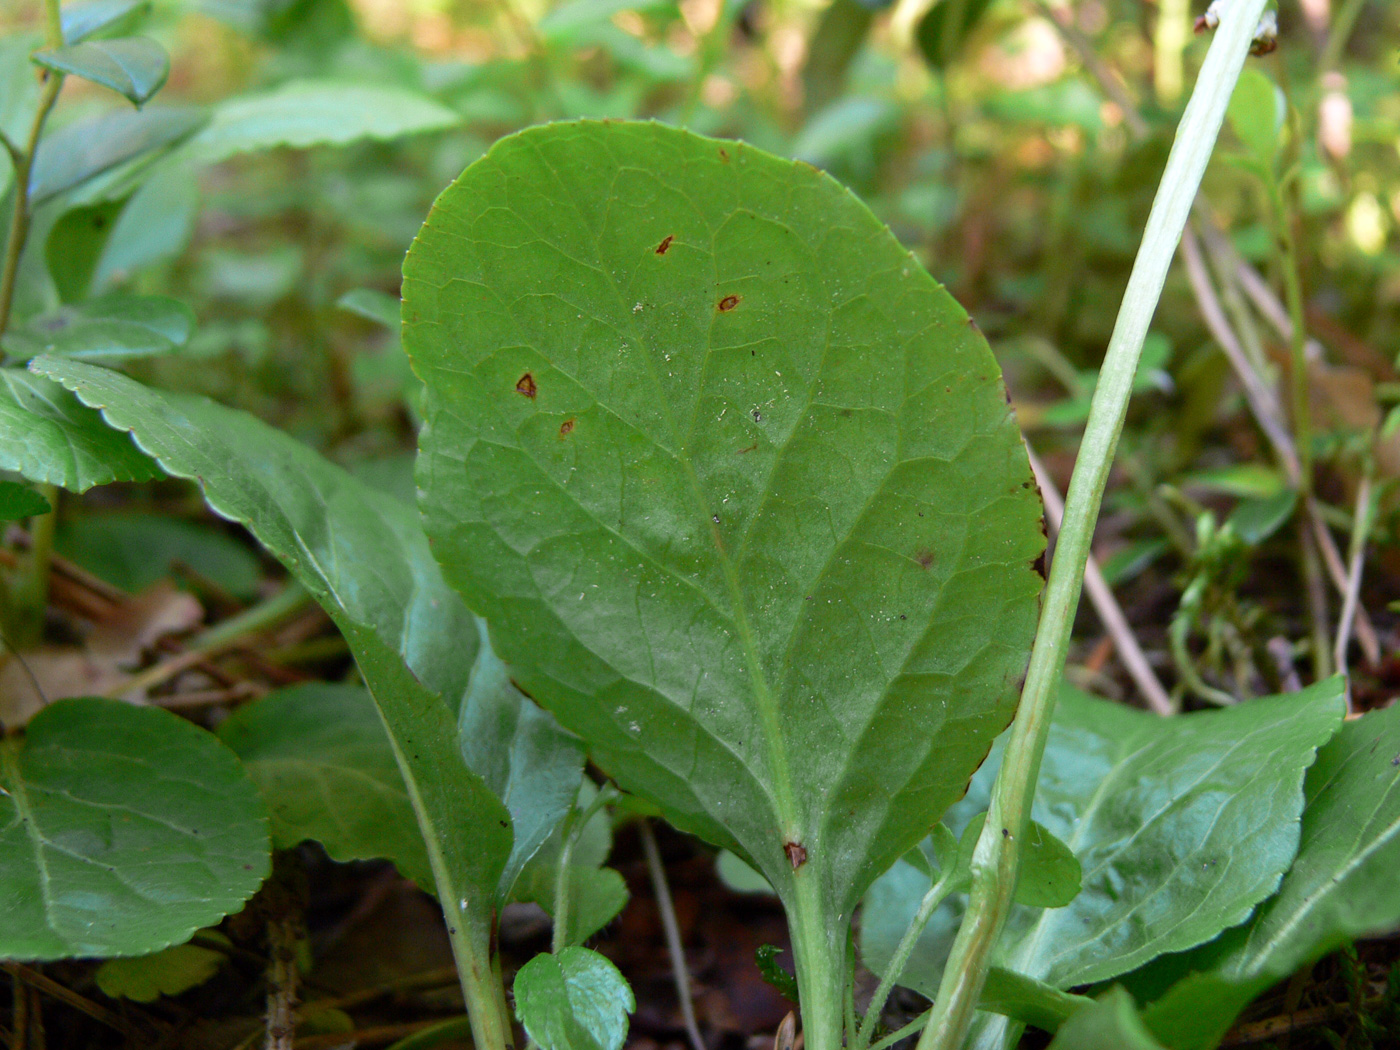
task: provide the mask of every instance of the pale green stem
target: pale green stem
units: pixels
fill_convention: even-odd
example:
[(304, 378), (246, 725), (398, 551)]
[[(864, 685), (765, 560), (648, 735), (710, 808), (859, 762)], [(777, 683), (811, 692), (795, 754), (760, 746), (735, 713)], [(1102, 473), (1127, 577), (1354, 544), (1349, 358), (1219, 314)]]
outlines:
[(1336, 68), (1357, 20), (1367, 0), (1346, 0), (1332, 21), (1324, 50), (1318, 64), (1318, 71), (1324, 73)]
[(1020, 842), (1026, 827), (1054, 704), (1054, 692), (1062, 671), (1094, 527), (1129, 400), (1140, 351), (1165, 280), (1266, 0), (1234, 0), (1222, 19), (1181, 122), (1147, 225), (1103, 364), (1069, 490), (1063, 527), (1059, 536), (1021, 701), (992, 794), (989, 814), (973, 855), (970, 902), (943, 974), (930, 1023), (920, 1038), (919, 1050), (959, 1050), (973, 1018), (991, 959), (1010, 908), (1019, 868)]
[(954, 888), (953, 872), (949, 871), (937, 880), (925, 894), (909, 927), (905, 932), (885, 968), (884, 975), (871, 999), (857, 1036), (851, 1050), (867, 1050), (874, 1030), (890, 994), (901, 976), (918, 941), (937, 907)]
[(1167, 106), (1175, 105), (1183, 90), (1183, 53), (1190, 35), (1190, 0), (1160, 0), (1154, 43), (1154, 87), (1158, 101)]
[(843, 1005), (845, 986), (849, 978), (844, 966), (850, 915), (832, 917), (821, 899), (821, 889), (814, 861), (808, 861), (793, 874), (794, 898), (790, 907), (786, 902), (799, 994), (805, 1050), (841, 1050), (843, 1026)]
[(606, 784), (580, 814), (576, 805), (572, 807), (565, 819), (562, 830), (562, 843), (557, 865), (554, 899), (553, 928), (551, 951), (556, 954), (569, 944), (568, 934), (570, 870), (574, 848), (584, 829), (605, 804), (617, 796), (617, 790)]
[(29, 530), (30, 546), (22, 582), (15, 595), (13, 643), (21, 649), (27, 649), (39, 644), (43, 633), (44, 611), (48, 602), (49, 579), (58, 504), (58, 489), (52, 485), (43, 485), (40, 492), (53, 510), (47, 513), (35, 516), (31, 521)]

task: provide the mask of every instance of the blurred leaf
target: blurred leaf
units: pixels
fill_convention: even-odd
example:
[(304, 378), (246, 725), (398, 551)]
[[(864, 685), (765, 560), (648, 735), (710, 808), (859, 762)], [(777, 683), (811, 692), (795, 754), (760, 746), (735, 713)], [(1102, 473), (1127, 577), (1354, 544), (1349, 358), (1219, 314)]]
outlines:
[[(1102, 96), (1078, 77), (1066, 77), (1053, 83), (1018, 91), (999, 91), (990, 95), (983, 104), (988, 115), (1012, 123), (1031, 123), (1057, 127), (1074, 126), (1092, 133), (1102, 130)], [(940, 0), (940, 8), (957, 0)]]
[(271, 869), (267, 819), (261, 798), (233, 754), (209, 733), (162, 709), (92, 698), (59, 700), (45, 707), (29, 722), (25, 733), (0, 743), (0, 955), (14, 959), (47, 960), (79, 956), (141, 956), (189, 938), (197, 929), (217, 922), (251, 896)]
[(721, 882), (730, 890), (737, 893), (774, 895), (773, 889), (764, 877), (731, 851), (721, 850), (716, 859), (716, 869)]
[(817, 112), (842, 95), (850, 64), (864, 45), (874, 18), (873, 6), (852, 0), (832, 0), (821, 15), (807, 48), (807, 59), (802, 70), (804, 104), (807, 112)]
[(783, 949), (771, 944), (765, 944), (757, 948), (755, 954), (755, 962), (763, 980), (792, 1003), (799, 1004), (799, 994), (797, 982), (794, 976), (776, 962), (776, 957), (783, 953)]
[(531, 1039), (543, 1050), (622, 1050), (628, 1027), (628, 1016), (637, 1006), (630, 986), (611, 961), (587, 948), (567, 947), (556, 954), (538, 954), (517, 972), (513, 987), (517, 1015)]
[(1105, 580), (1114, 587), (1127, 582), (1137, 576), (1160, 557), (1172, 548), (1168, 540), (1157, 538), (1136, 541), (1116, 551), (1102, 563), (1101, 569)]
[(1239, 77), (1229, 103), (1227, 115), (1231, 128), (1248, 150), (1254, 160), (1271, 169), (1278, 149), (1285, 109), (1284, 99), (1280, 91), (1264, 73), (1255, 66), (1247, 66)]
[(133, 595), (172, 575), (177, 564), (186, 566), (238, 599), (247, 601), (255, 598), (263, 575), (260, 559), (242, 542), (213, 525), (192, 523), (166, 514), (123, 513), (89, 514), (62, 524), (55, 542), (56, 550), (96, 576)]
[(362, 289), (346, 292), (337, 300), (336, 305), (342, 309), (377, 323), (396, 333), (401, 325), (401, 303), (398, 298), (374, 289)]
[(229, 99), (216, 105), (209, 123), (186, 147), (188, 155), (199, 163), (213, 163), (238, 154), (282, 147), (299, 148), (327, 145), (344, 145), (364, 139), (389, 140), (455, 126), (462, 118), (429, 97), (400, 87), (321, 80), (301, 80), (287, 83), (271, 91)]
[(1271, 496), (1243, 498), (1230, 513), (1227, 522), (1246, 544), (1259, 545), (1271, 536), (1291, 518), (1297, 503), (1297, 491), (1289, 487)]
[(191, 944), (178, 944), (152, 954), (128, 958), (108, 959), (99, 966), (93, 976), (98, 988), (110, 998), (124, 998), (143, 1003), (153, 1002), (162, 996), (178, 995), (206, 982), (216, 974), (225, 960), (224, 953)]
[(30, 179), (31, 201), (35, 206), (123, 163), (169, 146), (189, 136), (207, 121), (204, 112), (193, 108), (161, 107), (136, 111), (119, 110), (72, 123), (48, 134), (41, 140)]
[(193, 173), (183, 165), (160, 165), (126, 202), (118, 215), (96, 263), (90, 287), (93, 292), (101, 292), (126, 279), (145, 267), (174, 258), (186, 247), (192, 235), (200, 201), (199, 184)]
[(514, 840), (497, 892), (497, 904), (503, 905), (526, 862), (537, 853), (565, 817), (579, 792), (585, 757), (583, 744), (531, 701), (511, 681), (508, 670), (492, 648), (486, 621), (477, 618), (478, 641), (477, 660), (460, 707), (458, 725), (461, 754), (468, 767), (478, 774), (511, 812)]
[[(1296, 851), (1304, 769), (1340, 721), (1342, 683), (1335, 677), (1299, 693), (1251, 701), (1231, 708), (1164, 719), (1061, 687), (1032, 815), (1073, 849), (1083, 868), (1083, 889), (1068, 906), (1050, 911), (1017, 907), (1010, 916), (997, 960), (1004, 967), (1062, 988), (1098, 981), (1126, 972), (1163, 953), (1187, 949), (1242, 921), (1258, 901), (1273, 891)], [(865, 902), (861, 945), (868, 966), (879, 974), (929, 886), (929, 880), (902, 861), (876, 883)], [(956, 922), (956, 907), (944, 906), (919, 941), (901, 983), (933, 995)], [(956, 831), (984, 808), (1000, 761), (1000, 742), (947, 820)]]
[(94, 273), (111, 234), (113, 225), (127, 202), (120, 200), (103, 200), (93, 204), (68, 210), (54, 223), (45, 246), (45, 255), (50, 275), (62, 301), (70, 303), (84, 300), (91, 292)]
[(920, 21), (916, 29), (916, 42), (927, 63), (936, 70), (943, 71), (961, 51), (972, 31), (991, 5), (991, 0), (939, 0)]
[(1182, 478), (1182, 485), (1242, 498), (1267, 500), (1281, 496), (1287, 492), (1287, 482), (1280, 470), (1255, 463), (1239, 463), (1227, 467), (1194, 472)]
[(28, 486), (18, 482), (7, 480), (0, 480), (0, 522), (14, 521), (51, 512), (52, 508), (47, 500), (40, 494)]
[(667, 6), (669, 0), (567, 0), (551, 9), (539, 22), (538, 30), (545, 41), (557, 43), (572, 39), (573, 32), (608, 20), (621, 11), (634, 11), (643, 12)]
[(1296, 858), (1275, 895), (1259, 908), (1252, 920), (1189, 954), (1160, 963), (1188, 976), (1145, 1012), (1149, 1027), (1176, 1050), (1205, 1050), (1216, 1045), (1242, 1008), (1261, 991), (1352, 939), (1389, 930), (1400, 924), (1400, 885), (1394, 876), (1400, 865), (1400, 704), (1349, 721), (1321, 751), (1308, 773), (1301, 839)]
[(193, 312), (181, 301), (161, 296), (137, 296), (115, 292), (33, 318), (24, 326), (7, 334), (4, 345), (11, 359), (26, 360), (41, 354), (50, 354), (72, 359), (100, 362), (120, 362), (134, 358), (173, 352), (188, 343), (195, 324)]
[(165, 83), (170, 71), (169, 57), (162, 46), (148, 37), (124, 37), (113, 39), (83, 42), (35, 52), (33, 61), (43, 67), (60, 73), (77, 76), (120, 93), (138, 107), (150, 99)]
[(1074, 1013), (1060, 1028), (1049, 1050), (1163, 1050), (1139, 1015), (1132, 997), (1120, 987), (1112, 987), (1098, 999)]
[(368, 692), (357, 687), (312, 683), (275, 691), (235, 711), (219, 726), (218, 735), (240, 758), (269, 805), (274, 847), (287, 850), (308, 839), (318, 841), (337, 862), (385, 857), (393, 862), (400, 872), (431, 893), (434, 889), (432, 870), (389, 739)]
[(63, 38), (67, 45), (77, 45), (88, 38), (121, 26), (129, 19), (146, 14), (151, 8), (150, 0), (81, 0), (64, 3), (61, 8), (61, 23)]
[[(20, 32), (0, 36), (0, 130), (14, 145), (25, 141), (39, 96), (39, 85), (29, 58), (33, 50), (42, 44), (42, 36), (34, 32)], [(0, 153), (0, 200), (3, 200), (13, 182), (13, 166), (8, 154)]]
[(114, 431), (104, 423), (99, 413), (81, 404), (71, 393), (52, 381), (16, 368), (0, 368), (0, 468), (16, 472), (33, 482), (56, 485), (77, 492), (116, 481), (147, 481), (163, 476), (154, 462), (137, 448), (128, 435)]
[(809, 119), (792, 144), (791, 152), (794, 157), (819, 167), (827, 167), (854, 154), (872, 149), (875, 137), (898, 124), (899, 108), (887, 100), (858, 97), (847, 97), (837, 101)]

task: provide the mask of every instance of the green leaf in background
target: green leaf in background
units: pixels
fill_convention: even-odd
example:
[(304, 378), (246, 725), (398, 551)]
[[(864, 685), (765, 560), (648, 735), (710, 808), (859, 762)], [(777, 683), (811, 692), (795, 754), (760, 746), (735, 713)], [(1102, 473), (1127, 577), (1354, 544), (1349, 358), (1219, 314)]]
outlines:
[(441, 196), (405, 262), (404, 342), (431, 394), (417, 471), (429, 533), (448, 577), (492, 624), (493, 638), (521, 686), (588, 742), (590, 755), (624, 787), (658, 803), (674, 825), (741, 853), (824, 943), (809, 950), (844, 960), (844, 926), (863, 887), (918, 840), (956, 797), (1011, 714), (1037, 612), (1040, 507), (995, 361), (967, 316), (854, 197), (808, 166), (654, 124), (583, 123), (536, 128), (501, 141)]
[(799, 993), (797, 983), (793, 975), (777, 963), (777, 956), (783, 954), (783, 949), (771, 944), (765, 944), (758, 947), (755, 952), (755, 962), (763, 981), (795, 1005), (799, 1003)]
[(118, 429), (127, 430), (173, 475), (198, 480), (213, 511), (245, 525), (323, 606), (349, 642), (388, 732), (430, 855), (440, 899), (453, 927), (474, 943), (478, 958), (488, 958), (492, 901), (511, 846), (508, 810), (461, 760), (450, 703), (464, 693), (475, 650), (475, 620), (444, 582), (412, 509), (370, 489), (289, 436), (248, 415), (199, 398), (156, 392), (110, 370), (50, 356), (32, 362), (31, 368), (59, 378)]
[(340, 308), (386, 327), (392, 331), (397, 332), (401, 324), (401, 303), (398, 298), (374, 289), (354, 289), (341, 296), (335, 304)]
[(514, 992), (517, 1014), (528, 1035), (543, 1050), (621, 1050), (627, 1034), (628, 1016), (637, 1007), (630, 985), (609, 959), (586, 948), (566, 947), (557, 954), (538, 954), (515, 975)]
[(1079, 1010), (1062, 1025), (1050, 1046), (1050, 1050), (1164, 1050), (1143, 1022), (1131, 997), (1121, 987), (1113, 987), (1097, 1000)]
[(765, 878), (730, 850), (721, 850), (716, 859), (716, 871), (722, 883), (732, 892), (746, 894), (758, 894), (772, 896), (774, 891)]
[(876, 13), (869, 5), (853, 0), (832, 0), (822, 13), (808, 45), (807, 59), (802, 68), (803, 100), (807, 112), (819, 112), (841, 96), (851, 64), (863, 48)]
[(42, 495), (26, 485), (8, 480), (0, 480), (0, 522), (17, 520), (51, 512), (52, 508), (49, 503)]
[(76, 76), (116, 91), (139, 107), (149, 100), (166, 82), (170, 69), (169, 56), (161, 45), (148, 37), (137, 36), (83, 42), (34, 52), (33, 61), (44, 68), (60, 73)]
[(120, 110), (77, 121), (48, 134), (41, 140), (30, 179), (31, 203), (36, 206), (121, 164), (168, 147), (186, 138), (205, 123), (207, 116), (202, 110), (186, 107), (154, 107), (137, 111)]
[(85, 406), (55, 382), (16, 368), (0, 368), (0, 469), (13, 471), (36, 483), (56, 485), (77, 492), (116, 481), (147, 481), (163, 476), (156, 464), (136, 447), (129, 436), (108, 428), (98, 412)]
[(1297, 490), (1286, 488), (1272, 496), (1248, 497), (1241, 500), (1230, 513), (1227, 522), (1246, 544), (1256, 545), (1263, 542), (1271, 536), (1291, 518), (1297, 503)]
[(31, 319), (25, 326), (6, 334), (4, 346), (11, 359), (24, 360), (44, 354), (104, 363), (114, 363), (142, 357), (173, 352), (186, 344), (194, 331), (195, 317), (190, 308), (178, 300), (162, 296), (137, 296), (114, 291), (101, 297), (58, 309)]
[(79, 2), (64, 3), (61, 8), (61, 25), (64, 42), (69, 45), (78, 44), (90, 37), (122, 26), (127, 19), (137, 17), (148, 12), (151, 6), (150, 0), (79, 0)]
[(60, 700), (45, 707), (28, 724), (25, 735), (0, 742), (0, 957), (46, 960), (77, 956), (141, 956), (188, 939), (195, 930), (217, 922), (252, 895), (271, 869), (267, 819), (261, 798), (234, 755), (210, 734), (164, 710), (90, 698)]
[(45, 257), (49, 273), (62, 301), (66, 303), (79, 302), (89, 297), (93, 283), (93, 276), (116, 222), (127, 202), (123, 200), (101, 200), (92, 204), (67, 210), (53, 225), (45, 243)]
[[(1147, 1024), (1175, 1049), (1198, 1050), (1215, 1046), (1240, 1010), (1259, 992), (1352, 939), (1392, 929), (1400, 923), (1400, 781), (1400, 704), (1349, 721), (1321, 751), (1308, 773), (1301, 839), (1296, 859), (1279, 888), (1247, 925), (1227, 931), (1220, 939), (1184, 957), (1161, 962), (1175, 970), (1195, 972), (1147, 1010)], [(1202, 1002), (1211, 1004), (1209, 1015), (1201, 1013)]]
[(426, 96), (393, 86), (299, 79), (268, 92), (232, 98), (216, 105), (210, 122), (189, 144), (187, 154), (198, 163), (213, 163), (241, 153), (284, 147), (303, 148), (325, 145), (344, 145), (364, 139), (388, 140), (448, 128), (460, 123), (460, 116)]
[(1278, 150), (1285, 110), (1285, 105), (1282, 94), (1265, 73), (1252, 66), (1242, 72), (1233, 91), (1227, 111), (1227, 118), (1234, 133), (1247, 148), (1255, 161), (1271, 169)]
[[(1015, 903), (1037, 908), (1059, 908), (1068, 905), (1080, 891), (1082, 880), (1081, 864), (1070, 847), (1037, 822), (1033, 821), (1028, 825), (1021, 862), (1021, 868), (1014, 895)], [(973, 818), (964, 830), (959, 841), (957, 864), (965, 872), (970, 872), (975, 847), (985, 822), (986, 813), (982, 813)]]
[[(1132, 969), (1161, 954), (1189, 948), (1242, 921), (1259, 901), (1273, 892), (1296, 852), (1304, 770), (1340, 722), (1342, 686), (1338, 677), (1297, 693), (1251, 701), (1228, 709), (1165, 719), (1062, 687), (1036, 793), (1033, 816), (1074, 850), (1083, 868), (1083, 890), (1066, 908), (1042, 911), (1020, 908), (1012, 912), (998, 960), (1001, 965), (1061, 988), (1103, 980)], [(872, 889), (863, 911), (862, 947), (868, 966), (880, 973), (930, 884), (927, 878), (901, 862)], [(935, 991), (956, 921), (956, 908), (943, 907), (920, 940), (900, 983), (930, 995)], [(1000, 760), (998, 746), (949, 820), (964, 820), (983, 809)]]
[(935, 70), (943, 71), (963, 49), (968, 38), (991, 4), (991, 0), (939, 0), (920, 21), (916, 29), (915, 40), (927, 63)]
[(458, 725), (463, 759), (486, 783), (511, 812), (514, 835), (510, 856), (502, 873), (496, 901), (503, 905), (523, 867), (560, 825), (578, 795), (585, 758), (583, 744), (525, 696), (511, 681), (508, 669), (493, 650), (486, 622), (477, 618), (479, 637), (476, 663), (460, 707)]
[(174, 258), (186, 247), (192, 236), (200, 202), (200, 187), (194, 172), (184, 165), (162, 164), (136, 189), (118, 215), (102, 248), (88, 290), (98, 294), (146, 267)]
[(216, 974), (225, 960), (225, 955), (218, 951), (192, 944), (178, 944), (152, 954), (130, 958), (108, 959), (99, 966), (94, 975), (95, 984), (109, 998), (126, 998), (137, 1002), (150, 1003), (163, 996), (178, 995), (206, 982)]
[(259, 558), (249, 546), (216, 526), (188, 521), (166, 515), (131, 512), (91, 513), (61, 523), (54, 545), (58, 552), (112, 585), (133, 594), (177, 573), (183, 566), (243, 602), (255, 599), (264, 574)]
[(307, 839), (318, 841), (332, 858), (341, 861), (387, 858), (404, 874), (431, 892), (433, 876), (424, 842), (415, 822), (413, 808), (389, 740), (368, 692), (352, 686), (314, 683), (278, 690), (237, 710), (219, 726), (219, 737), (238, 755), (269, 805), (275, 848), (288, 849)]
[(1049, 1032), (1055, 1032), (1065, 1020), (1091, 1002), (1082, 996), (1070, 994), (1040, 981), (995, 966), (990, 968), (979, 1002), (979, 1009), (1025, 1023)]

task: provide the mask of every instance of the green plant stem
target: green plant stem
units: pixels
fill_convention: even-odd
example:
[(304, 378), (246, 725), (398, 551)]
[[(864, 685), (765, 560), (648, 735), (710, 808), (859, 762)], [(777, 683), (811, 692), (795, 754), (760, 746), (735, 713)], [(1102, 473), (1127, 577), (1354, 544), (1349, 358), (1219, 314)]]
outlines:
[(1020, 853), (1054, 705), (1054, 691), (1061, 675), (1094, 527), (1126, 411), (1141, 348), (1247, 52), (1266, 0), (1235, 0), (1224, 15), (1190, 98), (1160, 184), (1104, 360), (1067, 498), (1067, 505), (1019, 709), (992, 794), (989, 815), (974, 852), (969, 906), (946, 965), (929, 1024), (919, 1040), (919, 1050), (959, 1050), (973, 1018), (993, 952), (1010, 909), (1019, 869)]
[(617, 790), (605, 784), (581, 814), (576, 805), (571, 807), (562, 827), (562, 843), (557, 864), (554, 898), (553, 927), (551, 951), (556, 954), (569, 944), (568, 936), (570, 871), (573, 851), (583, 830), (604, 805), (617, 795)]
[(923, 898), (909, 927), (905, 932), (885, 968), (884, 975), (871, 999), (851, 1050), (868, 1050), (872, 1036), (889, 996), (907, 964), (919, 939), (939, 904), (946, 898), (953, 888), (952, 871), (944, 874), (932, 885)]
[[(64, 75), (47, 70), (42, 73), (44, 86), (23, 148), (17, 150), (6, 140), (14, 170), (14, 206), (7, 238), (3, 265), (0, 269), (0, 337), (4, 334), (9, 324), (20, 263), (28, 235), (31, 216), (29, 202), (29, 182), (43, 127), (60, 93), (64, 80)], [(61, 47), (63, 43), (59, 0), (46, 0), (46, 46), (52, 48)]]
[(1343, 52), (1358, 18), (1367, 0), (1346, 0), (1332, 19), (1326, 43), (1318, 64), (1318, 73), (1324, 73), (1333, 69), (1339, 64)]
[(24, 577), (17, 594), (13, 613), (16, 619), (13, 642), (22, 650), (37, 645), (42, 635), (44, 612), (48, 600), (49, 580), (58, 505), (58, 489), (52, 485), (45, 485), (40, 487), (42, 494), (53, 510), (32, 519), (30, 527), (30, 548), (24, 571)]
[(842, 1044), (844, 991), (848, 979), (844, 964), (850, 916), (832, 916), (821, 899), (821, 887), (815, 863), (808, 861), (793, 874), (794, 896), (791, 903), (784, 902), (788, 915), (799, 994), (805, 1050), (840, 1050)]

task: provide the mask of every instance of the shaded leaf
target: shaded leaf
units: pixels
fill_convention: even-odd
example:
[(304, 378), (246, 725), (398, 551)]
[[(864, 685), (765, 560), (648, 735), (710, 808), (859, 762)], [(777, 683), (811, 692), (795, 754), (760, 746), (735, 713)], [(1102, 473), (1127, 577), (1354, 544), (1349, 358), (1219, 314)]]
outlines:
[(458, 726), (462, 757), (511, 812), (514, 840), (497, 892), (497, 902), (503, 905), (523, 867), (560, 825), (579, 792), (585, 756), (581, 743), (519, 691), (511, 681), (507, 667), (493, 651), (486, 622), (477, 618), (479, 637), (476, 663), (461, 704)]
[(397, 333), (401, 323), (401, 301), (395, 297), (374, 289), (361, 289), (348, 291), (338, 299), (336, 305), (340, 308), (377, 323)]
[(150, 0), (81, 0), (62, 4), (60, 13), (63, 38), (67, 45), (78, 44), (90, 37), (110, 30), (121, 25), (128, 19), (148, 12), (151, 6)]
[(989, 7), (992, 0), (939, 0), (920, 21), (915, 31), (915, 40), (927, 63), (936, 70), (943, 71), (962, 50), (968, 38)]
[(195, 930), (217, 922), (251, 896), (271, 869), (267, 819), (261, 798), (233, 754), (210, 734), (163, 710), (98, 699), (67, 699), (49, 704), (30, 721), (25, 734), (0, 743), (0, 956), (41, 961), (74, 956), (138, 956), (187, 940)]
[(42, 354), (99, 362), (119, 362), (141, 357), (172, 352), (185, 345), (193, 332), (196, 318), (190, 308), (178, 300), (162, 296), (138, 296), (116, 292), (34, 317), (23, 326), (6, 334), (4, 348), (13, 359), (26, 360)]
[(96, 267), (111, 234), (112, 229), (126, 202), (119, 200), (102, 200), (90, 205), (71, 209), (63, 214), (54, 224), (45, 243), (45, 256), (50, 277), (63, 302), (77, 302), (89, 297)]
[(1079, 1010), (1062, 1025), (1050, 1046), (1050, 1050), (1165, 1050), (1152, 1035), (1138, 1013), (1132, 998), (1120, 987), (1113, 987), (1097, 1000)]
[(54, 484), (80, 493), (93, 486), (118, 481), (147, 481), (163, 476), (156, 464), (136, 447), (129, 437), (106, 426), (99, 413), (85, 406), (55, 382), (19, 369), (0, 367), (0, 469), (13, 471), (36, 483)]
[(1247, 148), (1255, 160), (1267, 167), (1271, 167), (1278, 149), (1285, 111), (1285, 104), (1282, 94), (1265, 73), (1250, 65), (1242, 72), (1234, 88), (1227, 111), (1227, 118), (1235, 134)]
[(556, 954), (538, 954), (515, 975), (514, 994), (517, 1014), (527, 1033), (542, 1050), (621, 1050), (627, 1031), (629, 1014), (637, 1007), (631, 988), (612, 962), (601, 955), (586, 948), (566, 947)]
[(989, 970), (978, 1005), (980, 1010), (1000, 1015), (1051, 1032), (1055, 1032), (1066, 1019), (1092, 1002), (1085, 997), (1068, 993), (1024, 975), (993, 966)]
[[(1025, 841), (1022, 846), (1021, 868), (1013, 899), (1019, 904), (1037, 908), (1058, 908), (1069, 904), (1080, 891), (1082, 878), (1080, 862), (1069, 847), (1038, 822), (1032, 821), (1028, 826)], [(985, 824), (986, 814), (980, 813), (970, 821), (960, 837), (956, 862), (963, 875), (964, 885), (970, 884), (971, 865), (977, 841)]]
[(47, 135), (41, 140), (30, 179), (31, 201), (35, 206), (123, 163), (172, 145), (187, 137), (206, 122), (206, 114), (199, 109), (183, 107), (155, 107), (137, 111), (119, 110), (69, 124)]
[(36, 64), (59, 73), (77, 76), (120, 93), (138, 107), (150, 99), (165, 83), (170, 71), (169, 57), (161, 45), (148, 37), (135, 36), (84, 42), (34, 52), (33, 60)]
[[(1341, 679), (1331, 679), (1296, 694), (1251, 701), (1232, 708), (1167, 719), (1093, 698), (1065, 686), (1061, 689), (1036, 793), (1033, 816), (1072, 848), (1083, 868), (1083, 889), (1067, 907), (1044, 911), (1013, 909), (997, 961), (1003, 966), (1061, 988), (1102, 980), (1135, 968), (1158, 955), (1198, 945), (1244, 919), (1258, 902), (1273, 891), (1296, 852), (1304, 770), (1341, 720)], [(868, 966), (880, 972), (930, 883), (902, 862), (875, 885), (863, 911), (862, 946)], [(915, 951), (901, 983), (931, 995), (935, 991), (960, 908), (947, 905), (937, 913)], [(950, 818), (955, 825), (984, 808), (1000, 761), (1000, 744)]]
[(183, 165), (163, 164), (137, 188), (118, 215), (103, 248), (92, 277), (91, 289), (99, 292), (128, 277), (142, 268), (176, 257), (190, 241), (200, 201), (199, 185), (194, 173)]
[(722, 883), (731, 891), (736, 893), (773, 895), (772, 888), (765, 878), (730, 850), (721, 850), (716, 859), (716, 871)]
[[(1400, 865), (1400, 708), (1398, 704), (1347, 723), (1321, 751), (1307, 778), (1301, 838), (1297, 856), (1275, 895), (1261, 906), (1251, 921), (1190, 954), (1161, 964), (1179, 972), (1196, 971), (1146, 1011), (1150, 1027), (1175, 1048), (1190, 1050), (1215, 1046), (1240, 1010), (1263, 989), (1355, 938), (1400, 926), (1400, 893), (1394, 873)], [(1203, 1015), (1199, 1003), (1211, 1003), (1209, 1015)]]
[(344, 145), (363, 139), (389, 140), (458, 125), (460, 116), (428, 97), (399, 87), (334, 81), (297, 80), (263, 93), (233, 98), (218, 104), (208, 125), (189, 143), (188, 156), (201, 163), (213, 163), (237, 154), (283, 147), (304, 148), (325, 145)]
[(320, 843), (332, 858), (339, 861), (387, 858), (406, 876), (431, 891), (434, 884), (430, 863), (389, 739), (368, 692), (355, 687), (316, 683), (278, 690), (237, 710), (219, 726), (218, 735), (240, 758), (269, 805), (274, 846), (286, 850), (309, 838)]
[(8, 480), (0, 480), (0, 521), (13, 521), (51, 512), (52, 508), (49, 503), (42, 495), (26, 485)]
[(765, 944), (758, 947), (755, 952), (755, 962), (763, 980), (795, 1005), (800, 1001), (797, 983), (793, 975), (777, 963), (777, 956), (783, 954), (783, 949), (771, 944)]
[(491, 902), (510, 848), (510, 822), (506, 809), (461, 761), (449, 699), (463, 694), (474, 648), (475, 626), (470, 614), (443, 581), (413, 512), (396, 500), (369, 489), (307, 447), (249, 415), (197, 398), (156, 392), (112, 371), (50, 356), (34, 361), (30, 367), (61, 378), (118, 429), (127, 430), (174, 475), (198, 480), (213, 511), (245, 525), (325, 608), (349, 643), (384, 721), (429, 851), (440, 899), (451, 920), (465, 925), (484, 956), (490, 932)]
[(625, 787), (657, 802), (674, 824), (734, 850), (761, 871), (791, 908), (798, 878), (813, 882), (832, 951), (845, 951), (842, 924), (869, 880), (914, 845), (954, 798), (1011, 712), (1037, 610), (1040, 509), (995, 362), (965, 314), (855, 198), (809, 167), (655, 124), (550, 124), (501, 141), (441, 196), (405, 263), (404, 341), (431, 393), (418, 470), (428, 528), (448, 576), (486, 618), (517, 681), (588, 742), (591, 756)]
[(152, 954), (130, 958), (108, 959), (97, 968), (94, 979), (99, 989), (108, 997), (129, 999), (149, 1004), (162, 996), (177, 995), (203, 984), (217, 973), (226, 958), (221, 952), (191, 944), (178, 944)]

